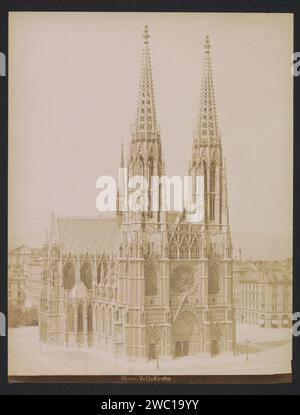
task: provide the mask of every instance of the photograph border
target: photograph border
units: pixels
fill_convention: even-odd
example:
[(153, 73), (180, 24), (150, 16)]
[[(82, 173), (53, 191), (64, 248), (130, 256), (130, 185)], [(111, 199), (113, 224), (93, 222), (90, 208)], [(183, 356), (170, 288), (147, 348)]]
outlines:
[[(149, 375), (147, 382), (141, 382), (138, 376), (131, 376), (137, 380), (129, 383), (120, 379), (127, 376), (15, 376), (7, 378), (7, 360), (8, 346), (7, 337), (0, 337), (1, 362), (0, 369), (0, 391), (5, 394), (28, 393), (40, 394), (44, 392), (58, 394), (98, 394), (102, 392), (107, 393), (109, 387), (103, 387), (103, 383), (109, 386), (110, 393), (115, 392), (119, 394), (130, 393), (139, 394), (147, 391), (145, 384), (153, 383), (150, 390), (154, 394), (186, 394), (195, 393), (199, 394), (212, 393), (222, 385), (222, 393), (241, 393), (253, 391), (257, 394), (264, 393), (278, 394), (280, 390), (285, 394), (299, 393), (300, 375), (300, 337), (293, 337), (293, 350), (292, 375), (257, 375), (191, 376), (177, 375), (167, 376), (171, 381), (161, 379), (161, 375)], [(299, 23), (300, 5), (295, 1), (250, 1), (246, 2), (220, 1), (183, 2), (175, 1), (164, 3), (149, 1), (111, 1), (76, 0), (71, 2), (54, 0), (42, 2), (36, 0), (20, 1), (1, 1), (0, 8), (0, 51), (4, 53), (8, 63), (8, 12), (13, 11), (32, 11), (49, 12), (53, 11), (70, 12), (109, 12), (209, 12), (264, 13), (268, 12), (277, 13), (294, 13), (294, 51), (300, 51), (300, 28)], [(0, 129), (1, 133), (0, 148), (0, 187), (1, 191), (0, 208), (0, 233), (1, 237), (0, 260), (1, 279), (0, 296), (0, 311), (7, 315), (7, 222), (8, 215), (7, 202), (8, 188), (7, 184), (8, 152), (8, 84), (9, 70), (7, 62), (6, 77), (1, 77), (1, 94)], [(299, 225), (300, 209), (299, 203), (300, 183), (299, 163), (300, 151), (300, 143), (295, 138), (300, 136), (300, 110), (299, 77), (294, 77), (294, 181), (293, 188), (294, 194), (293, 207), (293, 312), (300, 311), (300, 280), (297, 276), (299, 272), (300, 262), (296, 247), (300, 246), (300, 229)], [(205, 385), (199, 388), (199, 384)], [(182, 384), (186, 385), (183, 390)]]

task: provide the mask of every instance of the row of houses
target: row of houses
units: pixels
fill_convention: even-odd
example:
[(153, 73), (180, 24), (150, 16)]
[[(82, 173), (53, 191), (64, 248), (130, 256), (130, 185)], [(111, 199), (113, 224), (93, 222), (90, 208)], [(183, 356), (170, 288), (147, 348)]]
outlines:
[(269, 260), (234, 261), (234, 296), (236, 317), (236, 321), (242, 323), (256, 325), (262, 327), (270, 327), (274, 328), (283, 327), (290, 327), (291, 323), (292, 307), (292, 259), (288, 259), (279, 261)]
[(39, 306), (41, 287), (41, 279), (43, 267), (43, 250), (38, 248), (30, 248), (25, 245), (21, 246), (9, 251), (8, 258), (8, 303), (23, 308), (28, 308), (34, 306)]
[[(284, 260), (255, 260), (239, 261), (235, 260), (233, 265), (234, 281), (233, 285), (235, 309), (235, 318), (238, 323), (256, 325), (262, 327), (278, 328), (291, 326), (292, 304), (292, 259)], [(8, 257), (8, 298), (9, 304), (17, 305), (23, 308), (39, 306), (40, 301), (41, 281), (43, 266), (43, 250), (38, 248), (33, 249), (23, 245), (10, 251)]]

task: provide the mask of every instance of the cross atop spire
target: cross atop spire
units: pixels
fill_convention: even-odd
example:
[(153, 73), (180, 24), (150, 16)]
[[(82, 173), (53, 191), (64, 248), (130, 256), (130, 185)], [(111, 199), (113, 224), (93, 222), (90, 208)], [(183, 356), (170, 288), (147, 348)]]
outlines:
[(152, 139), (152, 135), (157, 132), (157, 125), (156, 116), (155, 99), (153, 83), (151, 62), (149, 46), (149, 38), (150, 38), (148, 26), (144, 26), (143, 40), (144, 45), (142, 55), (142, 63), (140, 75), (138, 97), (135, 127), (135, 131), (141, 138)]

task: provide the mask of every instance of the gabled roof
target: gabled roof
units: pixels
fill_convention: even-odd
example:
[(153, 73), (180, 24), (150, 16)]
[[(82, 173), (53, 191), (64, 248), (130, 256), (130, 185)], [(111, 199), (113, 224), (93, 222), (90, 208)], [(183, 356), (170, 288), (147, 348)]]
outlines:
[(57, 217), (57, 226), (59, 242), (62, 243), (64, 253), (74, 252), (77, 253), (103, 253), (101, 252), (111, 253), (117, 249), (117, 245), (120, 226), (118, 222), (118, 218), (114, 216), (110, 217), (103, 216), (98, 218), (83, 218), (61, 217)]

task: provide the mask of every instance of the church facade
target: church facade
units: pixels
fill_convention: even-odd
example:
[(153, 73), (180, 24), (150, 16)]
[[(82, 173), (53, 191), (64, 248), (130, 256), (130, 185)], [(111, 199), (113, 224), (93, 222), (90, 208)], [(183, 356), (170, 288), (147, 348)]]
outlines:
[[(124, 204), (124, 189), (119, 188), (117, 201), (118, 207), (115, 215), (92, 218), (52, 217), (50, 232), (44, 244), (44, 264), (39, 321), (40, 340), (50, 345), (63, 345), (67, 347), (87, 347), (92, 346), (109, 351), (115, 356), (136, 359), (172, 358), (189, 355), (198, 356), (212, 356), (221, 353), (232, 353), (235, 348), (235, 327), (233, 297), (233, 272), (232, 245), (228, 211), (226, 174), (220, 133), (217, 120), (211, 62), (210, 42), (207, 36), (204, 46), (204, 67), (199, 117), (193, 141), (188, 172), (195, 184), (195, 176), (202, 176), (204, 181), (204, 218), (198, 222), (189, 222), (185, 210), (170, 213), (163, 208), (165, 195), (160, 185), (156, 194), (158, 209), (141, 212), (123, 211), (120, 206)], [(125, 161), (122, 147), (121, 166), (128, 169), (123, 185), (127, 186), (129, 178), (138, 175), (149, 179), (153, 176), (161, 177), (166, 174), (162, 145), (157, 120), (150, 54), (148, 28), (144, 27), (143, 52), (136, 118), (132, 131), (128, 159)], [(197, 200), (196, 188), (192, 185), (193, 200)], [(149, 188), (149, 201), (155, 196)]]

